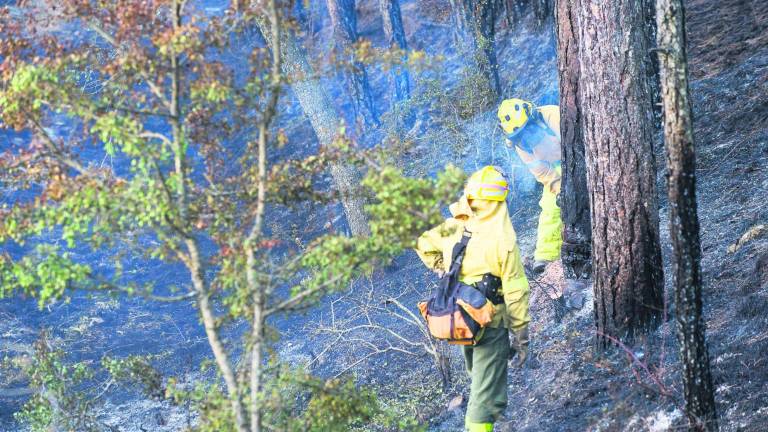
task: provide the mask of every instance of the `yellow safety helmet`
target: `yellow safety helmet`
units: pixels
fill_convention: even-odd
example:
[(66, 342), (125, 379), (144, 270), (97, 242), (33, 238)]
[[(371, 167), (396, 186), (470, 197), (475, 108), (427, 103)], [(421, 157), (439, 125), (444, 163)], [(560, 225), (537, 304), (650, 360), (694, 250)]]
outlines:
[(509, 190), (509, 184), (501, 169), (493, 166), (486, 166), (471, 175), (468, 180), (464, 190), (465, 194), (468, 199), (476, 199), (492, 201), (505, 201)]
[(500, 126), (508, 137), (514, 136), (526, 125), (533, 114), (535, 107), (531, 102), (515, 98), (504, 100), (500, 105), (497, 112)]

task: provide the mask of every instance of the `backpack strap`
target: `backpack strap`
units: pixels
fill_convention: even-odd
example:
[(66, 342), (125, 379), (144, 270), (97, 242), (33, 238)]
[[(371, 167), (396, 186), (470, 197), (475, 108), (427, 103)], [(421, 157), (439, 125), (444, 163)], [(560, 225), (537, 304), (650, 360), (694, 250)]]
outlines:
[(468, 242), (471, 237), (471, 233), (465, 229), (459, 242), (455, 244), (452, 250), (451, 263), (448, 272), (442, 276), (439, 288), (436, 295), (438, 299), (438, 304), (447, 305), (451, 302), (452, 295), (453, 296), (458, 285), (458, 280), (463, 260)]
[(454, 247), (452, 253), (452, 258), (451, 265), (449, 269), (449, 273), (452, 276), (458, 276), (461, 269), (461, 267), (466, 250), (467, 245), (471, 237), (472, 233), (465, 228), (461, 239)]

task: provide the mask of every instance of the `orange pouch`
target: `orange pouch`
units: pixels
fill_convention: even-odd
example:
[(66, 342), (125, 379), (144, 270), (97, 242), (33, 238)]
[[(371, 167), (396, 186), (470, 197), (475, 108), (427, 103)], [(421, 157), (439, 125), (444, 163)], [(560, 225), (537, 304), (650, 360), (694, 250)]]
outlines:
[(495, 310), (491, 302), (486, 299), (478, 290), (469, 285), (459, 284), (456, 297), (449, 300), (448, 304), (441, 305), (434, 298), (427, 302), (420, 302), (418, 306), (421, 313), (425, 319), (431, 335), (437, 339), (444, 340), (451, 344), (470, 345), (475, 344), (482, 328), (486, 326), (492, 321)]
[(452, 254), (451, 264), (448, 272), (441, 278), (439, 286), (429, 300), (418, 304), (419, 309), (426, 322), (431, 335), (436, 338), (452, 344), (469, 345), (475, 344), (480, 337), (482, 328), (490, 323), (493, 318), (494, 312), (493, 304), (475, 287), (461, 283), (458, 279), (464, 255), (471, 233), (465, 230), (460, 242), (455, 245)]

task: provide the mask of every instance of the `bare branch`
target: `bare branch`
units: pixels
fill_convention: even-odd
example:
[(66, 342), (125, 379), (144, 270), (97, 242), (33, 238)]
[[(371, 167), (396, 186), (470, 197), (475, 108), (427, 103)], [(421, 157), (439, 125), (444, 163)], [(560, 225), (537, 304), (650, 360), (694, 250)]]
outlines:
[[(139, 73), (145, 80), (152, 92), (169, 111), (171, 110), (171, 104), (164, 95), (161, 89), (148, 76), (145, 71), (141, 70)], [(90, 23), (89, 28), (91, 29), (111, 45), (115, 48), (122, 51), (123, 49), (111, 35), (95, 23)]]
[(81, 174), (88, 175), (87, 169), (78, 162), (66, 156), (58, 147), (48, 132), (39, 122), (36, 118), (26, 111), (23, 111), (28, 118), (33, 124), (36, 130), (43, 140), (46, 147), (53, 153), (55, 158), (65, 165), (73, 169)]
[(265, 318), (274, 314), (277, 313), (292, 309), (305, 299), (311, 296), (327, 289), (336, 283), (341, 280), (341, 276), (338, 276), (325, 283), (302, 292), (266, 310), (264, 313)]
[(148, 139), (157, 139), (161, 141), (165, 144), (169, 146), (173, 144), (171, 140), (166, 136), (162, 134), (154, 132), (148, 131), (144, 131), (139, 134), (140, 139), (141, 138)]

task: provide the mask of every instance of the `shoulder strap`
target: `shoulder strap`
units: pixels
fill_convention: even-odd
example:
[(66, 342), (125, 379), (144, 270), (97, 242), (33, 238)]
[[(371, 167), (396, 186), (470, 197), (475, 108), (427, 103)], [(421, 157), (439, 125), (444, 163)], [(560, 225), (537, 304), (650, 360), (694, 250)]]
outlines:
[(454, 245), (451, 257), (451, 263), (448, 272), (442, 276), (439, 287), (435, 294), (434, 300), (438, 308), (443, 307), (448, 307), (451, 302), (452, 297), (457, 286), (462, 263), (468, 242), (472, 234), (465, 229), (459, 242)]
[(458, 275), (460, 271), (463, 260), (466, 250), (467, 245), (471, 237), (472, 233), (465, 228), (461, 239), (454, 247), (452, 253), (452, 258), (451, 265), (448, 272), (452, 275)]

